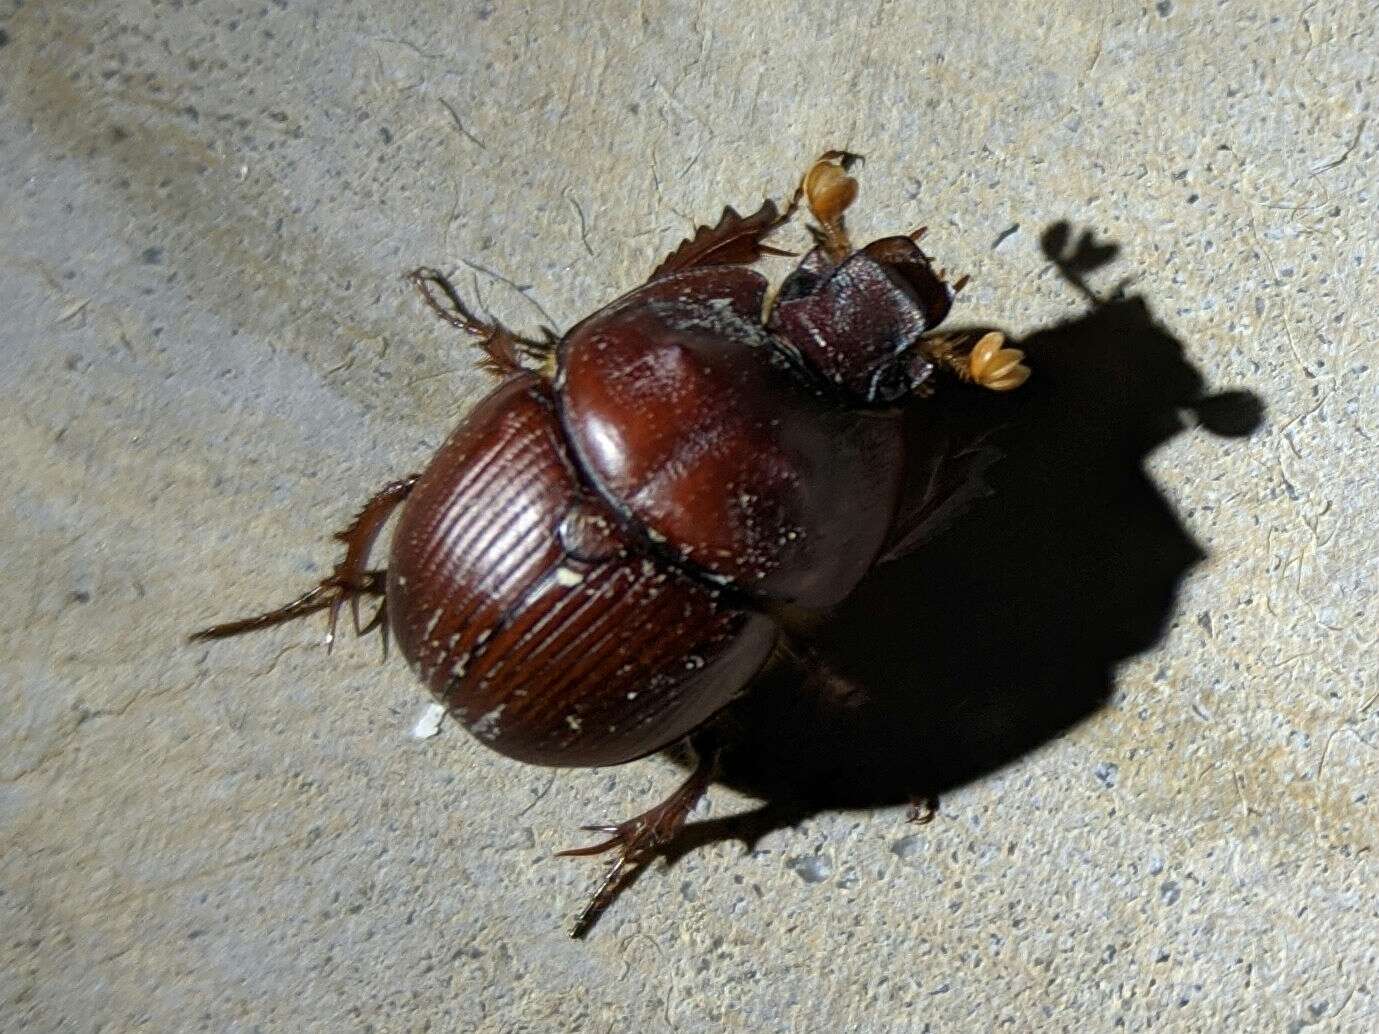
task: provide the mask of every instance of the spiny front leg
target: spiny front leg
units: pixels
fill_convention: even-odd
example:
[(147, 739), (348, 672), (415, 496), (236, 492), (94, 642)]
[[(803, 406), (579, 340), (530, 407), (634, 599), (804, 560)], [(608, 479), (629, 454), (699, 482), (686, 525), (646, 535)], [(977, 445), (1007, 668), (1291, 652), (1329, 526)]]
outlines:
[(744, 217), (731, 206), (725, 207), (718, 223), (712, 227), (699, 225), (693, 237), (686, 239), (652, 271), (648, 282), (685, 270), (714, 265), (745, 265), (755, 262), (764, 254), (787, 256), (793, 254), (764, 244), (765, 238), (786, 222), (794, 212), (797, 203), (793, 200), (782, 213), (773, 201), (767, 199), (756, 212)]
[(620, 853), (571, 929), (571, 937), (583, 938), (634, 872), (659, 849), (671, 841), (712, 781), (722, 749), (717, 742), (700, 736), (698, 743), (691, 739), (691, 748), (697, 756), (696, 767), (684, 783), (662, 803), (631, 819), (620, 823), (583, 826), (586, 831), (610, 834), (610, 839), (585, 847), (558, 852), (557, 857), (589, 856), (620, 848)]
[(858, 183), (844, 173), (861, 157), (846, 151), (832, 150), (820, 156), (803, 178), (788, 203), (781, 210), (772, 200), (766, 200), (756, 212), (744, 217), (730, 206), (725, 208), (719, 222), (713, 227), (701, 225), (652, 271), (648, 282), (676, 272), (710, 265), (749, 264), (766, 255), (789, 256), (793, 253), (764, 244), (765, 239), (791, 218), (803, 199), (820, 225), (815, 231), (833, 262), (841, 262), (852, 250), (842, 223), (843, 212), (855, 199)]
[(480, 319), (467, 308), (448, 277), (433, 267), (420, 267), (407, 275), (407, 279), (420, 293), (425, 303), (435, 315), (450, 325), (480, 339), (477, 344), (485, 355), (482, 365), (495, 375), (506, 376), (533, 369), (547, 377), (554, 376), (556, 339), (549, 336), (541, 340), (521, 337), (499, 324)]
[(336, 565), (331, 575), (290, 603), (270, 611), (210, 627), (194, 633), (189, 637), (193, 642), (225, 638), (281, 624), (323, 610), (328, 610), (327, 649), (333, 648), (339, 613), (346, 603), (350, 604), (356, 633), (361, 635), (380, 628), (385, 654), (387, 647), (386, 603), (380, 604), (379, 609), (366, 624), (361, 621), (359, 601), (363, 596), (382, 597), (386, 590), (386, 571), (367, 568), (374, 543), (391, 514), (409, 495), (418, 479), (416, 474), (389, 484), (369, 500), (347, 528), (333, 536), (346, 545), (346, 554)]

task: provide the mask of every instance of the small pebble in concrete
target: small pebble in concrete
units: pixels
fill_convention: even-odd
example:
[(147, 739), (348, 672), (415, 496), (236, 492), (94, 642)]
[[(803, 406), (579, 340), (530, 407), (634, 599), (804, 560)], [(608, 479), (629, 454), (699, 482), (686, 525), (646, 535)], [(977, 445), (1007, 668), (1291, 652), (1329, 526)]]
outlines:
[(808, 855), (790, 858), (786, 862), (786, 867), (793, 871), (806, 883), (818, 883), (826, 880), (832, 875), (832, 866), (828, 859), (821, 855)]

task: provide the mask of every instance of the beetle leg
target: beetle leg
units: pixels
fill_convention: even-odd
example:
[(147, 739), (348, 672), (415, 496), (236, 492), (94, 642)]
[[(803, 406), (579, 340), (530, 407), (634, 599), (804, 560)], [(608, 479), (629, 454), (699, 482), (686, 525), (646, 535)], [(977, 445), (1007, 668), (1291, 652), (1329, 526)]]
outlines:
[(379, 627), (387, 643), (384, 603), (366, 625), (361, 623), (359, 599), (366, 596), (383, 597), (386, 590), (386, 570), (367, 568), (374, 543), (394, 509), (409, 495), (417, 480), (417, 475), (388, 484), (369, 500), (347, 528), (333, 536), (346, 545), (345, 556), (336, 564), (333, 572), (316, 586), (286, 605), (264, 613), (213, 626), (193, 633), (189, 639), (196, 641), (224, 638), (277, 625), (323, 610), (328, 610), (326, 645), (329, 650), (333, 645), (340, 612), (347, 602), (351, 607), (355, 630), (360, 635)]
[(940, 803), (938, 797), (932, 794), (913, 795), (907, 809), (906, 822), (918, 825), (927, 825), (938, 815)]
[(792, 256), (792, 252), (781, 250), (763, 243), (768, 236), (791, 219), (802, 201), (806, 201), (821, 227), (811, 229), (835, 264), (847, 257), (853, 250), (842, 224), (842, 213), (856, 197), (857, 183), (845, 172), (862, 157), (843, 150), (830, 150), (819, 157), (805, 175), (782, 211), (769, 199), (753, 214), (741, 217), (731, 206), (726, 208), (715, 226), (701, 225), (653, 270), (648, 283), (669, 274), (704, 266), (753, 263), (763, 255)]
[[(443, 321), (479, 339), (478, 346), (486, 355), (481, 364), (490, 372), (503, 377), (535, 368), (546, 376), (554, 376), (556, 340), (549, 333), (542, 341), (521, 337), (496, 322), (488, 322), (477, 317), (466, 307), (450, 280), (439, 270), (429, 267), (421, 267), (408, 274), (406, 278), (418, 290), (427, 306)], [(436, 297), (436, 290), (443, 296), (444, 302)]]
[(791, 256), (795, 254), (765, 244), (764, 239), (792, 217), (798, 201), (798, 194), (782, 213), (773, 201), (767, 199), (756, 212), (742, 217), (730, 206), (725, 208), (718, 223), (712, 227), (701, 225), (655, 268), (648, 279), (648, 283), (670, 274), (706, 266), (723, 265), (746, 265), (757, 261), (762, 255)]
[(668, 274), (708, 265), (749, 264), (766, 254), (791, 257), (795, 254), (762, 243), (768, 236), (791, 219), (806, 198), (811, 210), (824, 226), (820, 233), (835, 263), (851, 251), (841, 224), (841, 215), (856, 193), (856, 182), (845, 175), (841, 178), (851, 185), (852, 194), (844, 197), (848, 188), (835, 178), (861, 158), (851, 152), (832, 150), (821, 155), (802, 179), (783, 210), (769, 199), (753, 214), (741, 217), (732, 207), (726, 207), (716, 226), (701, 225), (653, 270), (648, 283)]
[(997, 331), (989, 331), (972, 340), (972, 332), (933, 336), (921, 339), (917, 346), (920, 353), (933, 364), (946, 370), (965, 382), (975, 384), (993, 391), (1005, 392), (1019, 387), (1029, 378), (1031, 370), (1023, 364), (1024, 352), (1016, 348), (1005, 347), (1005, 336)]
[(586, 907), (578, 915), (571, 930), (571, 936), (577, 938), (584, 936), (626, 883), (651, 857), (657, 850), (667, 844), (683, 826), (688, 815), (705, 793), (715, 773), (721, 748), (716, 743), (696, 748), (698, 760), (692, 774), (663, 803), (623, 823), (583, 826), (586, 831), (610, 834), (608, 839), (592, 845), (558, 852), (557, 857), (589, 856), (621, 847), (621, 854), (611, 866)]

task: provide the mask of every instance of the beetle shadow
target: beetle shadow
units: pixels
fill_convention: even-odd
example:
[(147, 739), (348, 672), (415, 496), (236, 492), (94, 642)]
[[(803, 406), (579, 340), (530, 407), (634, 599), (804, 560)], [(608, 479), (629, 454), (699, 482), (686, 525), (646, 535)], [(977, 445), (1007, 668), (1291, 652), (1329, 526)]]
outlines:
[(1149, 453), (1195, 423), (1220, 436), (1248, 436), (1263, 419), (1261, 399), (1246, 390), (1208, 395), (1203, 375), (1187, 360), (1183, 345), (1158, 323), (1144, 298), (1117, 291), (1103, 302), (1086, 286), (1085, 275), (1111, 261), (1119, 249), (1084, 234), (1075, 243), (1065, 222), (1044, 233), (1043, 250), (1061, 276), (1091, 303), (1087, 313), (1014, 342), (1026, 351), (1034, 377), (1011, 397), (962, 388), (914, 405), (908, 428), (916, 456), (946, 457), (909, 472), (909, 538), (812, 634), (802, 663), (775, 666), (723, 715), (733, 738), (722, 759), (719, 782), (765, 802), (746, 813), (689, 824), (664, 854), (671, 863), (700, 845), (728, 838), (747, 842), (825, 810), (882, 807), (935, 796), (1013, 761), (1098, 711), (1113, 694), (1115, 665), (1150, 648), (1166, 630), (1183, 577), (1206, 556), (1143, 469)]

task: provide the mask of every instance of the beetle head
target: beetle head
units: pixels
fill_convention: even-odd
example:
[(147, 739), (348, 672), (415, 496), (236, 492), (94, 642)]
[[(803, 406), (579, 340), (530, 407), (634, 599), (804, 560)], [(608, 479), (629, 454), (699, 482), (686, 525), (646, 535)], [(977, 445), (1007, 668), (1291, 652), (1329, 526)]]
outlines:
[(888, 405), (909, 393), (932, 374), (932, 365), (915, 347), (922, 335), (944, 321), (951, 307), (955, 291), (938, 275), (913, 239), (901, 236), (878, 239), (835, 265), (824, 245), (811, 251), (781, 286), (767, 326), (794, 349), (812, 370), (853, 400), (870, 405)]

